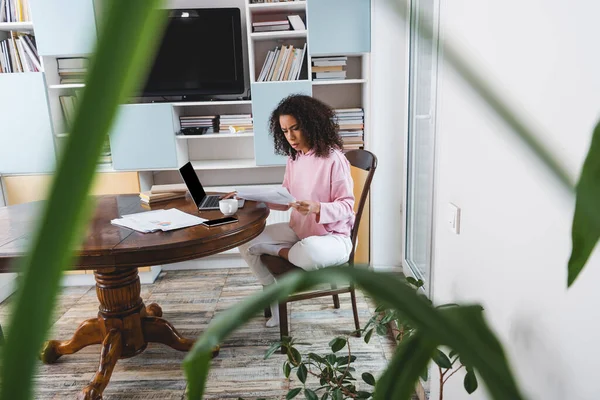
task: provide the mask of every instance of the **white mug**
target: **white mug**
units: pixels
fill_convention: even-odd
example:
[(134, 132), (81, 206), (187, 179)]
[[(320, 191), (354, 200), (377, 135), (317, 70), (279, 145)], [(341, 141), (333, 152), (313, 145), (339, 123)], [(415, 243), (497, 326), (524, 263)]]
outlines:
[(238, 209), (238, 200), (236, 199), (225, 199), (219, 201), (219, 207), (221, 212), (226, 216), (231, 216), (235, 214)]

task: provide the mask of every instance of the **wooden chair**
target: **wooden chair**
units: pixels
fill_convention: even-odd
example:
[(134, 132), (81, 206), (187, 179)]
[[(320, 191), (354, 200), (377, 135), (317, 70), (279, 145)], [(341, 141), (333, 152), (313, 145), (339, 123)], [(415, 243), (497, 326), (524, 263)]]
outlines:
[[(361, 194), (356, 213), (355, 222), (351, 234), (352, 248), (347, 265), (351, 268), (354, 264), (354, 259), (359, 228), (361, 219), (372, 181), (377, 165), (377, 157), (369, 151), (363, 150), (353, 150), (346, 153), (346, 156), (352, 166), (368, 172)], [(342, 288), (337, 288), (334, 284), (330, 289), (312, 291), (296, 294), (289, 297), (284, 301), (279, 304), (280, 326), (280, 334), (282, 338), (289, 335), (287, 312), (287, 303), (296, 301), (309, 299), (326, 296), (333, 296), (334, 307), (339, 309), (339, 294), (346, 293), (350, 293), (356, 331), (360, 329), (354, 286), (352, 285)], [(274, 277), (277, 278), (292, 271), (302, 270), (281, 257), (268, 255), (261, 255), (261, 260)], [(270, 316), (270, 311), (267, 307), (264, 312), (266, 317)]]

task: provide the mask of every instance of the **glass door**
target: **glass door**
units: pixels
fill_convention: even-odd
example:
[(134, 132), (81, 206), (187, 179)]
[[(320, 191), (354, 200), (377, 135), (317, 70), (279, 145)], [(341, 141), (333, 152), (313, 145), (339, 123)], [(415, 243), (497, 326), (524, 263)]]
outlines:
[[(417, 279), (422, 279), (425, 283), (425, 288), (428, 293), (431, 264), (433, 209), (435, 130), (435, 113), (437, 78), (438, 40), (438, 0), (412, 0), (411, 5), (410, 54), (409, 79), (409, 112), (407, 142), (407, 163), (405, 211), (406, 215), (404, 261)], [(417, 34), (421, 29), (421, 35)]]

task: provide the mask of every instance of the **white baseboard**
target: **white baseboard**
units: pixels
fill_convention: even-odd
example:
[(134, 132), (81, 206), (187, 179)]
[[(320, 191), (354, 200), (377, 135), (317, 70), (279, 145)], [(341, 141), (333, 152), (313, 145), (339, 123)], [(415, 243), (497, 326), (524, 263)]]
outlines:
[[(68, 274), (63, 276), (61, 283), (62, 286), (88, 286), (95, 285), (95, 279), (93, 274)], [(139, 273), (139, 276), (141, 284), (150, 284), (154, 282), (158, 276), (162, 269), (161, 266), (152, 266), (150, 271), (144, 272)]]
[(10, 296), (16, 289), (16, 283), (17, 273), (5, 273), (0, 275), (0, 303)]

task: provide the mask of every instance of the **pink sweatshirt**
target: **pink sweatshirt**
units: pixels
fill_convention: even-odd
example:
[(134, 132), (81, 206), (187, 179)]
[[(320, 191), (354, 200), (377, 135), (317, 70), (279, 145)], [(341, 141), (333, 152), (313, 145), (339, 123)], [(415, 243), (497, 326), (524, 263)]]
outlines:
[[(320, 236), (330, 234), (341, 234), (349, 237), (355, 220), (354, 207), (353, 181), (351, 176), (350, 165), (348, 161), (341, 151), (333, 150), (328, 157), (315, 157), (313, 149), (305, 154), (298, 152), (296, 159), (288, 158), (282, 186), (286, 188), (297, 201), (309, 200), (321, 203), (320, 215), (312, 214), (304, 216), (293, 208), (290, 221), (290, 226), (299, 238), (303, 239), (310, 236)], [(287, 207), (268, 204), (271, 209), (282, 209)]]

